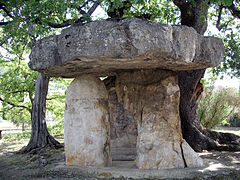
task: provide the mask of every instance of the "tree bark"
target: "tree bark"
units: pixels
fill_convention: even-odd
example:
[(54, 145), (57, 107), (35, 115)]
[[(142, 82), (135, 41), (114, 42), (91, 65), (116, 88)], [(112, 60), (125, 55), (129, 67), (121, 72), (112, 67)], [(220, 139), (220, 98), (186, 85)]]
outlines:
[[(235, 151), (240, 150), (240, 137), (233, 134), (227, 133), (220, 133), (209, 130), (202, 127), (198, 118), (197, 112), (198, 110), (198, 103), (202, 90), (200, 81), (204, 74), (205, 69), (198, 69), (200, 70), (184, 71), (180, 71), (178, 72), (180, 92), (180, 108), (179, 106), (183, 137), (195, 151), (201, 152), (203, 150), (222, 150)], [(207, 28), (207, 22), (208, 6), (206, 0), (197, 0), (194, 2), (191, 1), (187, 2), (184, 0), (174, 0), (175, 5), (177, 5), (181, 12), (181, 24), (186, 25), (195, 29), (199, 34), (203, 35)]]
[(37, 79), (35, 89), (35, 96), (33, 105), (32, 109), (31, 120), (31, 136), (30, 140), (28, 144), (21, 152), (29, 152), (35, 149), (38, 149), (43, 148), (49, 145), (49, 146), (54, 147), (61, 147), (61, 144), (52, 137), (48, 132), (45, 118), (46, 114), (46, 100), (48, 89), (49, 79), (50, 78), (46, 76), (40, 73), (39, 72)]
[(240, 150), (240, 142), (239, 144), (240, 137), (233, 134), (227, 133), (222, 133), (216, 132), (203, 128), (198, 118), (198, 103), (200, 96), (202, 90), (198, 88), (202, 77), (205, 71), (204, 68), (200, 70), (186, 71), (180, 71), (178, 72), (180, 92), (180, 108), (179, 106), (181, 121), (181, 125), (182, 129), (183, 137), (195, 151), (200, 152), (203, 150), (217, 150), (222, 151), (220, 150), (235, 151)]

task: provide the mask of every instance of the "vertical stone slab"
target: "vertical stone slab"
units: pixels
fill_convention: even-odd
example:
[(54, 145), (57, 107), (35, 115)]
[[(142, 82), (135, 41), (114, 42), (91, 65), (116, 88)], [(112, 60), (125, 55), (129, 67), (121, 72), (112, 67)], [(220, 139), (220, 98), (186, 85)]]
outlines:
[(109, 112), (110, 130), (110, 134), (111, 156), (112, 160), (119, 161), (131, 161), (135, 160), (136, 156), (136, 152), (137, 132), (137, 123), (129, 113), (124, 108), (122, 104), (118, 101), (118, 97), (116, 91), (116, 87), (115, 83), (116, 81), (116, 77), (114, 76), (110, 76), (103, 81), (108, 91), (109, 99), (108, 97)]
[(184, 141), (182, 137), (179, 113), (179, 106), (180, 94), (178, 84), (177, 74), (173, 71), (157, 70), (141, 70), (139, 71), (135, 71), (122, 73), (117, 76), (116, 89), (120, 102), (123, 104), (124, 108), (130, 112), (135, 120), (137, 120), (138, 127), (137, 150), (137, 154), (136, 163), (139, 169), (160, 169), (173, 168), (196, 167), (201, 166), (203, 162), (198, 156)]
[(64, 127), (65, 152), (67, 165), (88, 166), (106, 166), (110, 163), (109, 150), (109, 120), (108, 105), (107, 100), (108, 96), (104, 83), (96, 77), (89, 75), (83, 75), (73, 80), (67, 90), (66, 97), (66, 101)]

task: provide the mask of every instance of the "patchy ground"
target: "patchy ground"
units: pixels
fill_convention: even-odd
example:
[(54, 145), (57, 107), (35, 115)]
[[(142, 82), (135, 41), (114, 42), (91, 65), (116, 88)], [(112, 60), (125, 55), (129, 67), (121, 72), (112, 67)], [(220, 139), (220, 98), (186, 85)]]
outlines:
[(34, 179), (39, 176), (43, 176), (44, 170), (48, 169), (46, 168), (54, 167), (56, 163), (60, 162), (64, 162), (64, 152), (63, 148), (59, 149), (53, 149), (47, 148), (31, 154), (19, 154), (17, 153), (23, 146), (27, 144), (27, 141), (13, 142), (8, 142), (1, 140), (0, 141), (0, 180), (4, 179), (9, 180), (13, 179), (20, 180)]
[[(16, 130), (12, 131), (12, 129), (16, 129), (16, 127), (0, 123), (0, 127), (3, 129), (11, 129), (11, 131), (4, 131), (3, 133), (4, 139), (0, 140), (0, 180), (29, 180), (33, 179), (42, 180), (48, 180), (52, 179), (61, 180), (72, 179), (70, 180), (87, 179), (92, 179), (90, 180), (99, 179), (118, 179), (185, 179), (206, 180), (210, 179), (225, 180), (240, 180), (240, 152), (208, 152), (200, 153), (200, 156), (204, 159), (205, 167), (196, 169), (192, 168), (165, 170), (151, 170), (141, 171), (137, 169), (133, 161), (118, 162), (118, 161), (113, 162), (113, 166), (111, 168), (107, 167), (103, 168), (82, 168), (64, 165), (65, 157), (63, 148), (59, 149), (50, 149), (48, 148), (32, 154), (17, 154), (16, 152), (26, 145), (28, 141), (24, 140), (13, 141), (13, 139), (22, 139), (24, 136), (16, 137)], [(232, 131), (240, 135), (240, 129), (230, 129), (223, 129), (228, 132)], [(11, 134), (12, 139), (6, 138), (7, 134)], [(57, 139), (62, 143), (64, 139)]]
[(197, 179), (214, 179), (223, 180), (225, 179), (240, 180), (240, 152), (208, 152), (200, 153), (200, 156), (204, 159), (205, 167), (196, 169), (196, 168), (173, 169), (169, 170), (149, 170), (141, 171), (137, 169), (133, 162), (113, 162), (113, 167), (97, 168), (81, 168), (72, 166), (68, 167), (64, 166), (64, 153), (63, 148), (59, 149), (48, 149), (41, 150), (36, 154), (16, 154), (17, 150), (26, 145), (26, 141), (11, 142), (7, 142), (4, 140), (0, 140), (0, 180), (17, 180), (40, 179), (44, 180), (57, 179), (75, 179), (73, 180), (82, 179), (113, 179), (114, 176), (117, 179)]

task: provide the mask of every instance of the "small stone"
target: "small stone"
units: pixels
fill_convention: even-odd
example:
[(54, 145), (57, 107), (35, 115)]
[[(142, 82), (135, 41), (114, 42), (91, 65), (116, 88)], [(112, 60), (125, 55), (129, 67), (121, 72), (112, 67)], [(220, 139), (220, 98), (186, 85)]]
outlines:
[(42, 158), (40, 158), (39, 161), (39, 166), (43, 167), (47, 165), (48, 163), (48, 161), (46, 159)]
[(194, 150), (190, 147), (188, 143), (184, 140), (182, 144), (183, 154), (188, 168), (189, 167), (202, 167), (204, 165), (203, 162), (203, 161)]

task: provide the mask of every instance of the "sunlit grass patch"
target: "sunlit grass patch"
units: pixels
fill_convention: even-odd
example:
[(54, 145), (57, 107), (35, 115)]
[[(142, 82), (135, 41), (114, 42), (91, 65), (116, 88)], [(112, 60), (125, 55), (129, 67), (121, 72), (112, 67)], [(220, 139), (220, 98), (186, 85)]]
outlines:
[(31, 133), (30, 131), (23, 131), (25, 132), (10, 133), (6, 134), (2, 137), (4, 141), (5, 140), (10, 141), (15, 141), (30, 139)]

